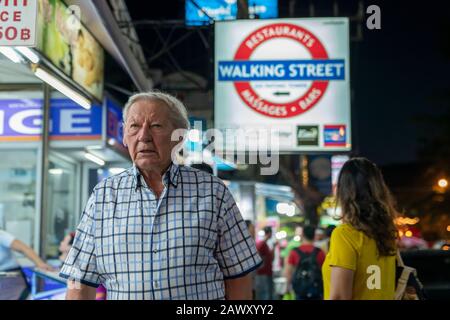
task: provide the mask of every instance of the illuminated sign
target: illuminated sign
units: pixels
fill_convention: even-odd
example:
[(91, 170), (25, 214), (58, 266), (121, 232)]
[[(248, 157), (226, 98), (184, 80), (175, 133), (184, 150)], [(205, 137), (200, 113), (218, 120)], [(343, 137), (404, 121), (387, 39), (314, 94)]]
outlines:
[[(98, 105), (93, 105), (91, 109), (87, 110), (81, 107), (69, 99), (51, 99), (50, 106), (50, 140), (84, 140), (101, 139), (102, 129), (102, 107)], [(43, 99), (12, 99), (10, 100), (0, 100), (0, 141), (34, 141), (39, 140), (42, 132), (42, 113)]]
[(122, 109), (113, 103), (111, 100), (107, 99), (106, 101), (107, 111), (107, 134), (108, 138), (114, 139), (120, 143), (122, 143), (123, 137), (123, 120)]
[[(215, 23), (215, 127), (222, 130), (233, 129), (262, 129), (273, 130), (279, 139), (280, 151), (343, 151), (351, 149), (350, 132), (351, 128), (349, 70), (349, 22), (347, 18), (311, 18), (307, 19), (248, 20)], [(332, 126), (338, 124), (338, 128)]]
[(345, 146), (347, 142), (347, 138), (346, 127), (345, 125), (325, 125), (324, 128), (324, 145), (328, 147), (329, 146)]
[[(186, 0), (186, 25), (200, 25), (209, 24), (211, 19), (215, 21), (228, 20), (235, 20), (237, 17), (237, 13), (238, 9), (237, 0)], [(277, 18), (278, 16), (278, 0), (250, 0), (248, 3), (249, 18), (253, 19), (254, 18), (262, 19)]]

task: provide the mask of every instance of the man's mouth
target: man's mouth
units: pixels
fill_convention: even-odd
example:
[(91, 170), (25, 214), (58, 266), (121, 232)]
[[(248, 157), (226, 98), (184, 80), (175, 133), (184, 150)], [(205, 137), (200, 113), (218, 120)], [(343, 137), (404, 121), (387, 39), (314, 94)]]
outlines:
[(137, 153), (147, 154), (151, 154), (156, 152), (153, 150), (142, 150)]

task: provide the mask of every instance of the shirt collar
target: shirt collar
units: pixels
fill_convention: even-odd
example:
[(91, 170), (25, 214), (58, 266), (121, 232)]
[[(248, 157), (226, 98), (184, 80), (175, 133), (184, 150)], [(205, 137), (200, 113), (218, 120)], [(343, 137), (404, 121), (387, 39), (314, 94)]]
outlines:
[[(167, 170), (163, 175), (163, 181), (166, 185), (168, 181), (170, 183), (175, 187), (177, 187), (178, 183), (179, 170), (179, 166), (172, 162)], [(140, 171), (134, 163), (132, 172), (135, 184), (135, 189), (136, 189), (141, 186), (141, 175)]]

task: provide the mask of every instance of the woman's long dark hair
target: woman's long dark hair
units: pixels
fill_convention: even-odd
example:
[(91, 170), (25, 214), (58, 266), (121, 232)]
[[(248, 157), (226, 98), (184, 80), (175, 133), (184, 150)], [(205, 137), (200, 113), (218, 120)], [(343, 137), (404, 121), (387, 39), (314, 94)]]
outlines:
[(375, 164), (365, 158), (353, 158), (345, 163), (340, 173), (337, 188), (337, 203), (341, 207), (343, 220), (375, 240), (380, 256), (396, 255), (396, 245), (397, 231), (394, 222), (397, 212), (394, 207), (394, 201), (385, 183), (381, 172)]

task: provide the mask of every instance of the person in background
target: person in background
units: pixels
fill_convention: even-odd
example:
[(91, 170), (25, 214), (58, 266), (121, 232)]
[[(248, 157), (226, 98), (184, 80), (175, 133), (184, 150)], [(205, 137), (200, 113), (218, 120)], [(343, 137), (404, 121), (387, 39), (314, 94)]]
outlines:
[(287, 292), (294, 291), (297, 300), (317, 300), (322, 299), (322, 283), (321, 268), (325, 258), (324, 252), (319, 248), (314, 245), (315, 234), (316, 228), (308, 225), (303, 227), (303, 235), (302, 244), (297, 248), (290, 252), (285, 270), (285, 275), (287, 283)]
[(264, 233), (264, 237), (262, 241), (257, 242), (256, 246), (259, 254), (263, 260), (262, 266), (257, 270), (255, 280), (256, 284), (256, 300), (273, 300), (273, 269), (272, 265), (274, 257), (274, 252), (270, 247), (267, 242), (272, 236), (272, 229), (269, 225), (263, 228)]
[(72, 246), (75, 235), (75, 232), (70, 232), (72, 233), (67, 234), (64, 238), (60, 243), (59, 250), (60, 252), (59, 261), (63, 263), (67, 257), (68, 254)]
[[(246, 225), (252, 238), (256, 241), (255, 227), (252, 221), (250, 220), (245, 220)], [(256, 296), (256, 282), (255, 278), (256, 274), (256, 271), (252, 271), (251, 273), (252, 281), (252, 300), (255, 300)]]
[[(288, 268), (288, 260), (290, 252), (296, 248), (297, 248), (302, 244), (303, 228), (303, 224), (296, 224), (294, 231), (294, 236), (288, 243), (286, 247), (282, 250), (280, 255), (282, 259), (282, 266), (283, 270), (281, 274), (286, 275), (286, 268)], [(284, 283), (284, 287), (281, 291), (285, 292), (284, 297), (289, 300), (294, 300), (294, 293), (288, 290), (288, 285), (286, 277), (284, 277), (285, 281)]]
[(53, 271), (52, 267), (44, 262), (33, 249), (20, 240), (15, 238), (12, 234), (0, 229), (0, 271), (6, 272), (11, 271), (16, 271), (21, 270), (20, 266), (14, 257), (13, 252), (21, 253), (31, 260), (37, 268), (49, 271)]
[(301, 244), (302, 237), (303, 233), (303, 229), (302, 225), (298, 224), (295, 228), (294, 233), (294, 237), (289, 241), (287, 245), (281, 252), (281, 256), (283, 259), (283, 266), (286, 266), (288, 257), (291, 251), (292, 250), (300, 246)]
[(250, 220), (245, 220), (246, 225), (252, 238), (256, 241), (255, 228), (255, 227), (252, 221)]
[(324, 298), (332, 300), (390, 300), (395, 298), (396, 273), (397, 231), (394, 223), (394, 219), (397, 213), (394, 206), (392, 197), (377, 166), (366, 158), (353, 158), (345, 163), (339, 175), (337, 189), (337, 204), (341, 207), (343, 224), (338, 226), (332, 233), (330, 243), (330, 248), (322, 268), (324, 284)]
[(315, 246), (321, 249), (326, 246), (327, 241), (326, 234), (324, 229), (319, 227), (317, 228), (316, 228), (314, 240), (314, 246)]

